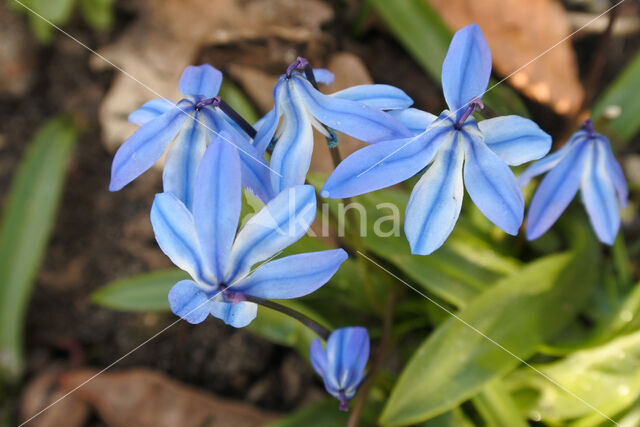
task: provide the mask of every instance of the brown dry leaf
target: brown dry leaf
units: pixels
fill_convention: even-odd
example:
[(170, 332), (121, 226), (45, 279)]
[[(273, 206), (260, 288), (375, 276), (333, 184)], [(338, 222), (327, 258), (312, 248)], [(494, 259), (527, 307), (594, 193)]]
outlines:
[[(38, 376), (32, 380), (26, 385), (22, 394), (20, 413), (20, 418), (23, 422), (35, 416), (28, 424), (34, 427), (57, 427), (63, 425), (69, 427), (80, 427), (84, 425), (89, 416), (90, 410), (89, 406), (83, 401), (72, 395), (62, 399), (65, 393), (55, 387), (58, 376), (58, 371), (54, 368)], [(40, 414), (36, 416), (36, 414), (50, 405), (52, 406)]]
[[(99, 114), (103, 132), (103, 141), (109, 150), (114, 150), (137, 128), (127, 123), (127, 115), (148, 100), (159, 95), (175, 100), (180, 98), (177, 82), (184, 68), (195, 60), (198, 52), (203, 46), (228, 44), (248, 40), (265, 39), (275, 37), (297, 43), (308, 42), (322, 35), (320, 26), (332, 17), (332, 9), (325, 3), (319, 0), (273, 0), (269, 1), (257, 0), (144, 0), (139, 21), (130, 28), (113, 44), (103, 49), (99, 53), (132, 75), (138, 82), (121, 73), (117, 73), (112, 87), (102, 103)], [(111, 66), (98, 57), (92, 57), (92, 65), (96, 68), (105, 69)], [(221, 67), (225, 64), (212, 64)]]
[[(133, 369), (122, 372), (101, 374), (78, 389), (74, 395), (92, 405), (107, 424), (114, 427), (126, 427), (130, 426), (169, 427), (177, 426), (186, 427), (215, 427), (219, 426), (250, 427), (264, 425), (275, 420), (275, 416), (248, 405), (219, 398), (206, 392), (186, 386), (153, 371), (145, 369)], [(71, 390), (93, 376), (97, 371), (85, 370), (66, 373), (59, 381), (64, 389)]]
[(14, 96), (21, 96), (25, 94), (29, 88), (34, 78), (34, 73), (35, 53), (34, 44), (29, 35), (30, 34), (22, 18), (9, 10), (5, 2), (0, 3), (0, 40), (3, 40), (0, 44), (0, 93), (7, 93)]
[[(558, 0), (426, 0), (437, 9), (446, 22), (455, 30), (472, 23), (477, 23), (482, 29), (492, 52), (494, 67), (497, 73), (507, 76), (550, 48), (570, 34), (570, 25), (565, 10)], [(573, 114), (579, 109), (584, 97), (584, 90), (578, 78), (577, 62), (570, 40), (566, 40), (532, 62), (509, 79), (510, 83), (532, 99), (549, 106), (559, 114)]]

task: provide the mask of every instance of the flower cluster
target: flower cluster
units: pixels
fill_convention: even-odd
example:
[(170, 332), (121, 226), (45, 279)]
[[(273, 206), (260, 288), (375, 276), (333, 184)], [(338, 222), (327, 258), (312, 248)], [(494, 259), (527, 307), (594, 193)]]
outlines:
[[(280, 252), (301, 238), (313, 223), (317, 210), (315, 189), (305, 183), (313, 151), (313, 128), (326, 136), (330, 149), (337, 149), (339, 131), (370, 144), (342, 161), (325, 183), (320, 195), (329, 198), (352, 197), (396, 184), (423, 172), (411, 194), (406, 210), (404, 230), (413, 254), (427, 255), (438, 249), (452, 232), (460, 213), (465, 190), (484, 216), (507, 233), (516, 236), (523, 222), (525, 203), (521, 188), (535, 175), (550, 171), (542, 181), (529, 207), (526, 236), (533, 240), (549, 230), (579, 189), (598, 238), (611, 245), (619, 229), (619, 205), (626, 205), (627, 189), (621, 168), (614, 158), (608, 139), (596, 132), (590, 120), (559, 151), (543, 159), (551, 147), (551, 137), (530, 120), (516, 115), (477, 121), (473, 114), (484, 107), (481, 98), (487, 89), (491, 70), (491, 53), (479, 27), (473, 24), (455, 33), (442, 67), (442, 86), (449, 109), (437, 116), (411, 107), (412, 101), (402, 90), (386, 85), (359, 85), (328, 95), (318, 91), (318, 83), (329, 84), (334, 77), (328, 70), (312, 69), (307, 60), (298, 57), (279, 78), (273, 91), (274, 107), (252, 127), (218, 95), (223, 75), (210, 65), (188, 66), (178, 84), (185, 98), (176, 103), (163, 99), (151, 100), (129, 116), (130, 122), (141, 126), (119, 149), (113, 161), (110, 190), (119, 190), (150, 168), (167, 151), (163, 174), (163, 192), (157, 195), (151, 209), (151, 221), (158, 245), (174, 264), (192, 277), (174, 284), (168, 296), (172, 312), (191, 323), (202, 323), (210, 314), (235, 327), (246, 327), (257, 315), (258, 305), (277, 306), (271, 299), (297, 298), (312, 293), (329, 281), (347, 258), (345, 250), (337, 249), (279, 257)], [(369, 355), (369, 337), (365, 327), (346, 327), (330, 333), (291, 309), (284, 311), (311, 327), (326, 340), (326, 349), (318, 339), (310, 347), (311, 364), (323, 379), (327, 391), (339, 400), (344, 411), (363, 379)], [(253, 193), (266, 205), (238, 231), (243, 187)], [(510, 167), (542, 158), (522, 174), (519, 183)]]

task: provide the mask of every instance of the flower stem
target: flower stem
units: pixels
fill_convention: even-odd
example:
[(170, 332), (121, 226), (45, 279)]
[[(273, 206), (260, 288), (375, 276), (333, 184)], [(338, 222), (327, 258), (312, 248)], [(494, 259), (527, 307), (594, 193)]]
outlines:
[(282, 313), (297, 320), (309, 328), (325, 340), (327, 340), (331, 332), (326, 328), (302, 313), (278, 303), (258, 297), (249, 296), (245, 296), (245, 300), (252, 302)]

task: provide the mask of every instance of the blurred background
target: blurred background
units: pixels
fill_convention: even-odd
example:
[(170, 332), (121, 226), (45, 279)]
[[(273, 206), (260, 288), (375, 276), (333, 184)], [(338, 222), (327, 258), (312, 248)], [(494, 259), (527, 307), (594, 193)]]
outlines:
[[(145, 174), (119, 193), (108, 192), (111, 160), (116, 149), (135, 129), (125, 117), (155, 95), (140, 82), (169, 99), (178, 100), (177, 81), (186, 65), (208, 62), (225, 73), (222, 96), (252, 122), (271, 108), (274, 79), (299, 55), (308, 58), (314, 67), (327, 67), (337, 75), (327, 92), (371, 82), (396, 85), (413, 97), (416, 107), (437, 114), (445, 107), (439, 83), (441, 64), (453, 31), (474, 21), (480, 25), (493, 52), (494, 82), (510, 77), (486, 95), (485, 101), (492, 112), (527, 115), (553, 136), (557, 149), (589, 114), (596, 119), (596, 128), (609, 136), (632, 189), (631, 205), (623, 213), (624, 258), (606, 248), (605, 257), (616, 255), (626, 284), (617, 304), (632, 291), (640, 257), (639, 187), (640, 183), (640, 3), (628, 0), (511, 76), (511, 74), (617, 3), (604, 0), (136, 0), (1, 0), (0, 7), (0, 200), (3, 211), (0, 245), (0, 424), (13, 425), (25, 420), (115, 361), (116, 365), (29, 423), (42, 426), (159, 425), (258, 426), (285, 419), (286, 425), (309, 425), (290, 416), (311, 407), (325, 408), (319, 414), (337, 412), (305, 357), (309, 336), (297, 326), (277, 319), (237, 331), (212, 318), (197, 327), (181, 322), (159, 334), (176, 319), (166, 311), (166, 288), (179, 277), (155, 243), (149, 220), (150, 204), (161, 186), (158, 169)], [(141, 289), (159, 285), (160, 293), (137, 295), (118, 292), (118, 285), (134, 275)], [(328, 150), (317, 148), (312, 169), (320, 174), (332, 171)], [(402, 340), (414, 350), (426, 332), (409, 328)], [(539, 247), (513, 255), (525, 261), (533, 252), (557, 248), (557, 242), (546, 240)], [(388, 369), (392, 379), (409, 356), (400, 354)], [(340, 145), (343, 157), (361, 144), (345, 138)], [(481, 414), (469, 418), (474, 425), (500, 425)], [(457, 283), (465, 280), (445, 271), (439, 281)], [(343, 425), (346, 419), (316, 420), (317, 425)], [(640, 370), (640, 356), (637, 352), (633, 374)], [(361, 425), (375, 424), (375, 417), (361, 421)], [(376, 319), (375, 314), (363, 313), (362, 319)]]

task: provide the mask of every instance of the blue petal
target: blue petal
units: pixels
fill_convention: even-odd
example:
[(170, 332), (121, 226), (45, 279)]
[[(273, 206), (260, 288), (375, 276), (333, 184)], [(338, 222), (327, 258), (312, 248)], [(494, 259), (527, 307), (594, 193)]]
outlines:
[(248, 272), (251, 266), (272, 256), (301, 238), (306, 232), (315, 218), (316, 212), (316, 200), (314, 188), (309, 185), (302, 185), (287, 189), (279, 194), (254, 216), (248, 222), (239, 232), (231, 252), (230, 263), (231, 267), (226, 279), (227, 283), (233, 282)]
[(317, 252), (299, 254), (285, 257), (263, 264), (246, 278), (233, 285), (234, 290), (243, 294), (261, 298), (274, 299), (288, 299), (301, 297), (313, 292), (323, 285), (333, 276), (340, 266), (348, 257), (347, 253), (342, 249), (335, 249)]
[(484, 140), (488, 147), (494, 152), (506, 163), (513, 166), (541, 158), (547, 154), (550, 150), (552, 141), (550, 135), (541, 130), (536, 123), (528, 119), (513, 115), (483, 120), (478, 123), (478, 127), (484, 136)]
[(403, 181), (415, 175), (430, 163), (441, 145), (445, 139), (444, 134), (449, 130), (439, 127), (435, 127), (412, 138), (387, 141), (370, 145), (355, 152), (342, 161), (326, 181), (320, 195), (326, 198), (341, 198), (355, 196), (390, 186)]
[(400, 89), (390, 85), (378, 84), (367, 84), (354, 86), (331, 94), (330, 96), (352, 101), (367, 105), (369, 107), (380, 110), (390, 110), (405, 109), (412, 105), (413, 101), (405, 92)]
[(208, 64), (204, 64), (197, 66), (188, 66), (182, 74), (179, 84), (179, 90), (183, 95), (202, 96), (209, 98), (216, 96), (220, 88), (222, 80), (222, 73), (218, 70)]
[(294, 75), (291, 80), (295, 86), (295, 91), (306, 108), (317, 120), (334, 129), (364, 141), (372, 143), (386, 140), (411, 136), (410, 131), (390, 115), (357, 102), (347, 100), (325, 95), (318, 91), (305, 79)]
[(257, 133), (253, 144), (259, 153), (264, 153), (270, 144), (278, 126), (281, 114), (281, 105), (283, 102), (283, 98), (286, 91), (287, 81), (285, 78), (281, 77), (275, 86), (273, 92), (274, 108), (266, 114), (263, 118), (259, 120), (260, 124), (256, 126)]
[(240, 157), (242, 173), (242, 186), (248, 189), (261, 200), (266, 203), (274, 197), (274, 193), (271, 186), (270, 177), (270, 173), (271, 169), (265, 160), (262, 153), (259, 153), (255, 147), (251, 144), (244, 133), (237, 132), (235, 128), (225, 121), (221, 116), (223, 113), (206, 108), (202, 109), (204, 121), (211, 133), (218, 137), (220, 132), (227, 132), (227, 136), (222, 140), (236, 148)]
[(450, 110), (454, 111), (462, 108), (473, 98), (482, 96), (487, 87), (491, 71), (491, 53), (480, 28), (475, 23), (457, 31), (452, 40), (442, 67), (442, 83), (445, 98)]
[(368, 333), (366, 329), (362, 327), (349, 327), (335, 330), (330, 336), (327, 342), (327, 354), (329, 371), (337, 383), (340, 390), (344, 390), (347, 398), (352, 398), (355, 393), (357, 387), (363, 379), (365, 369), (369, 356), (370, 345)]
[(522, 223), (524, 212), (524, 196), (513, 173), (505, 163), (492, 151), (483, 142), (477, 135), (462, 131), (465, 135), (464, 142), (465, 155), (464, 176), (464, 183), (470, 197), (482, 213), (493, 223), (508, 234), (516, 235)]
[(609, 140), (605, 137), (601, 136), (598, 140), (598, 144), (602, 146), (602, 148), (606, 154), (605, 159), (605, 165), (606, 171), (616, 190), (620, 204), (623, 208), (627, 206), (628, 200), (628, 189), (622, 168), (614, 156)]
[(243, 301), (236, 303), (231, 303), (216, 301), (211, 303), (211, 314), (217, 318), (221, 319), (228, 325), (238, 328), (244, 327), (250, 324), (257, 314), (257, 305), (254, 303)]
[(518, 178), (519, 185), (522, 187), (526, 186), (534, 177), (544, 173), (553, 168), (561, 161), (568, 152), (571, 144), (567, 143), (565, 145), (554, 153), (547, 156), (528, 167)]
[(187, 272), (196, 280), (201, 283), (205, 282), (207, 275), (202, 264), (200, 248), (192, 214), (179, 199), (170, 193), (156, 194), (151, 210), (151, 222), (156, 239), (161, 249), (171, 260), (176, 266)]
[(197, 122), (199, 114), (197, 112), (187, 125), (182, 128), (167, 154), (163, 171), (163, 191), (172, 193), (186, 205), (189, 210), (192, 206), (197, 168), (209, 142), (209, 135), (207, 131), (201, 124)]
[(581, 185), (582, 199), (590, 219), (592, 225), (600, 241), (609, 245), (612, 245), (618, 232), (620, 224), (620, 219), (617, 202), (613, 185), (609, 178), (606, 168), (607, 156), (606, 148), (597, 141), (592, 141), (589, 145), (590, 157), (583, 175)]
[(454, 228), (460, 212), (464, 191), (462, 176), (462, 170), (464, 155), (459, 133), (451, 131), (447, 136), (448, 140), (438, 153), (433, 163), (413, 189), (406, 211), (404, 229), (413, 254), (426, 255), (430, 254), (441, 246)]
[(165, 113), (143, 126), (124, 142), (114, 156), (111, 173), (110, 191), (118, 191), (151, 167), (162, 155), (178, 132), (188, 116), (176, 107)]
[(222, 133), (220, 137), (211, 143), (207, 149), (198, 169), (195, 196), (193, 208), (193, 215), (199, 241), (203, 243), (201, 250), (204, 260), (219, 284), (224, 280), (224, 274), (228, 265), (229, 255), (235, 236), (241, 209), (241, 179), (240, 162), (237, 150), (233, 146), (222, 139), (228, 133)]
[(388, 113), (398, 120), (414, 134), (419, 134), (424, 132), (430, 124), (431, 125), (437, 118), (437, 116), (427, 112), (414, 108), (408, 108), (406, 109), (389, 111)]
[(334, 80), (334, 74), (330, 71), (328, 69), (316, 68), (313, 71), (314, 77), (317, 83), (328, 85), (332, 84)]
[(285, 100), (281, 104), (283, 119), (278, 140), (271, 157), (270, 164), (272, 170), (271, 179), (272, 187), (276, 193), (293, 186), (303, 184), (310, 165), (313, 149), (313, 135), (312, 126), (304, 107), (292, 87), (290, 80), (285, 88)]
[(211, 311), (211, 302), (205, 291), (199, 288), (196, 283), (190, 280), (182, 280), (174, 285), (169, 292), (168, 297), (169, 302), (172, 312), (183, 319), (192, 324), (198, 324), (205, 320)]
[(176, 106), (176, 104), (166, 99), (160, 98), (156, 98), (145, 103), (143, 106), (129, 114), (128, 119), (130, 123), (142, 126), (163, 114)]
[(313, 341), (310, 346), (310, 360), (312, 365), (314, 369), (323, 379), (326, 383), (326, 379), (328, 372), (328, 362), (327, 355), (323, 347), (320, 339), (316, 337)]
[(541, 182), (532, 198), (528, 212), (526, 227), (527, 239), (532, 240), (538, 238), (552, 226), (574, 197), (579, 187), (587, 159), (588, 149), (588, 142), (583, 140), (571, 146), (562, 159), (545, 177)]

